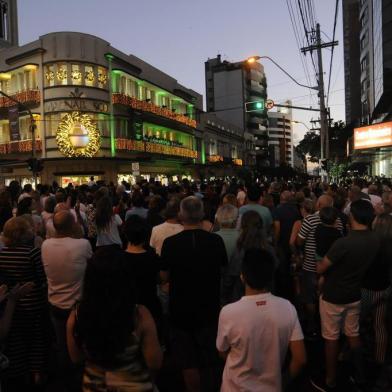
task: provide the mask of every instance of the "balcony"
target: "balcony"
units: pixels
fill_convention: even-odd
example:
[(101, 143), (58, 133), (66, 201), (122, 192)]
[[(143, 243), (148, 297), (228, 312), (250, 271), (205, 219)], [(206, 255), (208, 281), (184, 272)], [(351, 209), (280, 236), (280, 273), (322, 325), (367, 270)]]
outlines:
[(135, 151), (175, 156), (186, 158), (196, 159), (198, 156), (198, 152), (184, 147), (179, 147), (166, 145), (144, 141), (140, 141), (127, 139), (116, 139), (116, 149), (118, 150)]
[[(24, 140), (8, 142), (0, 144), (0, 154), (6, 154), (23, 153), (32, 152), (32, 140), (30, 139), (26, 139), (28, 140)], [(41, 151), (42, 149), (42, 144), (41, 140), (36, 140), (35, 144), (36, 148), (36, 151)]]
[(251, 80), (249, 87), (251, 93), (254, 92), (259, 93), (263, 95), (266, 93), (265, 88), (265, 87), (260, 84), (260, 83), (253, 80)]
[(176, 113), (167, 108), (163, 108), (154, 104), (150, 102), (142, 101), (124, 94), (118, 93), (114, 93), (112, 96), (112, 100), (113, 104), (119, 104), (129, 106), (133, 109), (140, 110), (158, 115), (184, 124), (192, 128), (196, 128), (196, 121), (182, 114)]
[[(17, 101), (24, 104), (37, 104), (37, 106), (40, 102), (40, 91), (38, 90), (27, 90), (13, 94), (9, 95)], [(16, 105), (16, 103), (8, 98), (4, 96), (0, 97), (0, 108), (5, 108), (10, 107)]]

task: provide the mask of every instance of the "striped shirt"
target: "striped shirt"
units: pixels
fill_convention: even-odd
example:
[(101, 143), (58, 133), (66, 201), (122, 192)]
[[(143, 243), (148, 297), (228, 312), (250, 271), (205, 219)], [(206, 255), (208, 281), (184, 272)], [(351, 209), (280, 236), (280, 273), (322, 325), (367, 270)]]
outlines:
[(13, 317), (4, 353), (8, 357), (10, 364), (5, 371), (5, 377), (15, 378), (37, 372), (37, 373), (46, 371), (48, 362), (48, 356), (50, 345), (50, 323), (48, 310), (46, 278), (41, 259), (40, 249), (23, 246), (17, 247), (4, 247), (0, 253), (0, 282), (7, 284), (9, 288), (13, 288), (17, 283), (34, 282), (35, 286), (30, 292), (18, 301)]
[[(319, 211), (306, 217), (303, 221), (298, 236), (305, 241), (303, 270), (312, 272), (316, 272), (316, 247), (315, 232), (318, 225), (321, 224), (321, 220), (319, 216)], [(337, 227), (343, 234), (343, 226), (340, 218), (337, 218)]]

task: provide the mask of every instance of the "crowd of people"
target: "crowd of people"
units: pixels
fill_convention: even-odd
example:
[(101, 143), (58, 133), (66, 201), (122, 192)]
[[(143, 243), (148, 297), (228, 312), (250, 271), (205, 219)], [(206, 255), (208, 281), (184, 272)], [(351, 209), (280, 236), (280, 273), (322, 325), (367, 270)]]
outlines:
[(0, 373), (3, 392), (39, 390), (72, 391), (261, 391), (269, 392), (306, 390), (331, 391), (349, 390), (347, 385), (366, 391), (392, 391), (392, 386), (392, 184), (387, 180), (367, 181), (359, 179), (341, 185), (324, 183), (319, 180), (299, 181), (258, 181), (246, 185), (236, 180), (205, 183), (184, 181), (165, 186), (158, 182), (108, 184), (92, 179), (87, 185), (61, 187), (57, 184), (20, 187), (15, 180), (0, 191)]

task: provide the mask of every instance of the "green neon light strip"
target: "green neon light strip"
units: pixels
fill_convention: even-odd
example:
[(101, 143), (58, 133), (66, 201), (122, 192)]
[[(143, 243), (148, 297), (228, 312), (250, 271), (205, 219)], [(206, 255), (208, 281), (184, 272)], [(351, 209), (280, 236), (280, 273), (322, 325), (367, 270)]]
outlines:
[(201, 143), (201, 163), (204, 164), (206, 163), (205, 146), (204, 140), (202, 140)]

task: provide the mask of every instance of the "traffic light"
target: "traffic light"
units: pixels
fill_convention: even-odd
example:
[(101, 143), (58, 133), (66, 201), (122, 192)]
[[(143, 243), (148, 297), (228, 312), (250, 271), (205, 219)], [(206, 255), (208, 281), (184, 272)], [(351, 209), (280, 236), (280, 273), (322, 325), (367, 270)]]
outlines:
[(246, 102), (245, 105), (245, 111), (248, 112), (260, 111), (264, 111), (265, 107), (265, 101), (262, 99), (261, 99), (257, 101)]
[(32, 173), (37, 173), (42, 171), (44, 167), (43, 165), (43, 161), (39, 159), (35, 158), (29, 158), (27, 161), (28, 166), (28, 170), (34, 172)]

